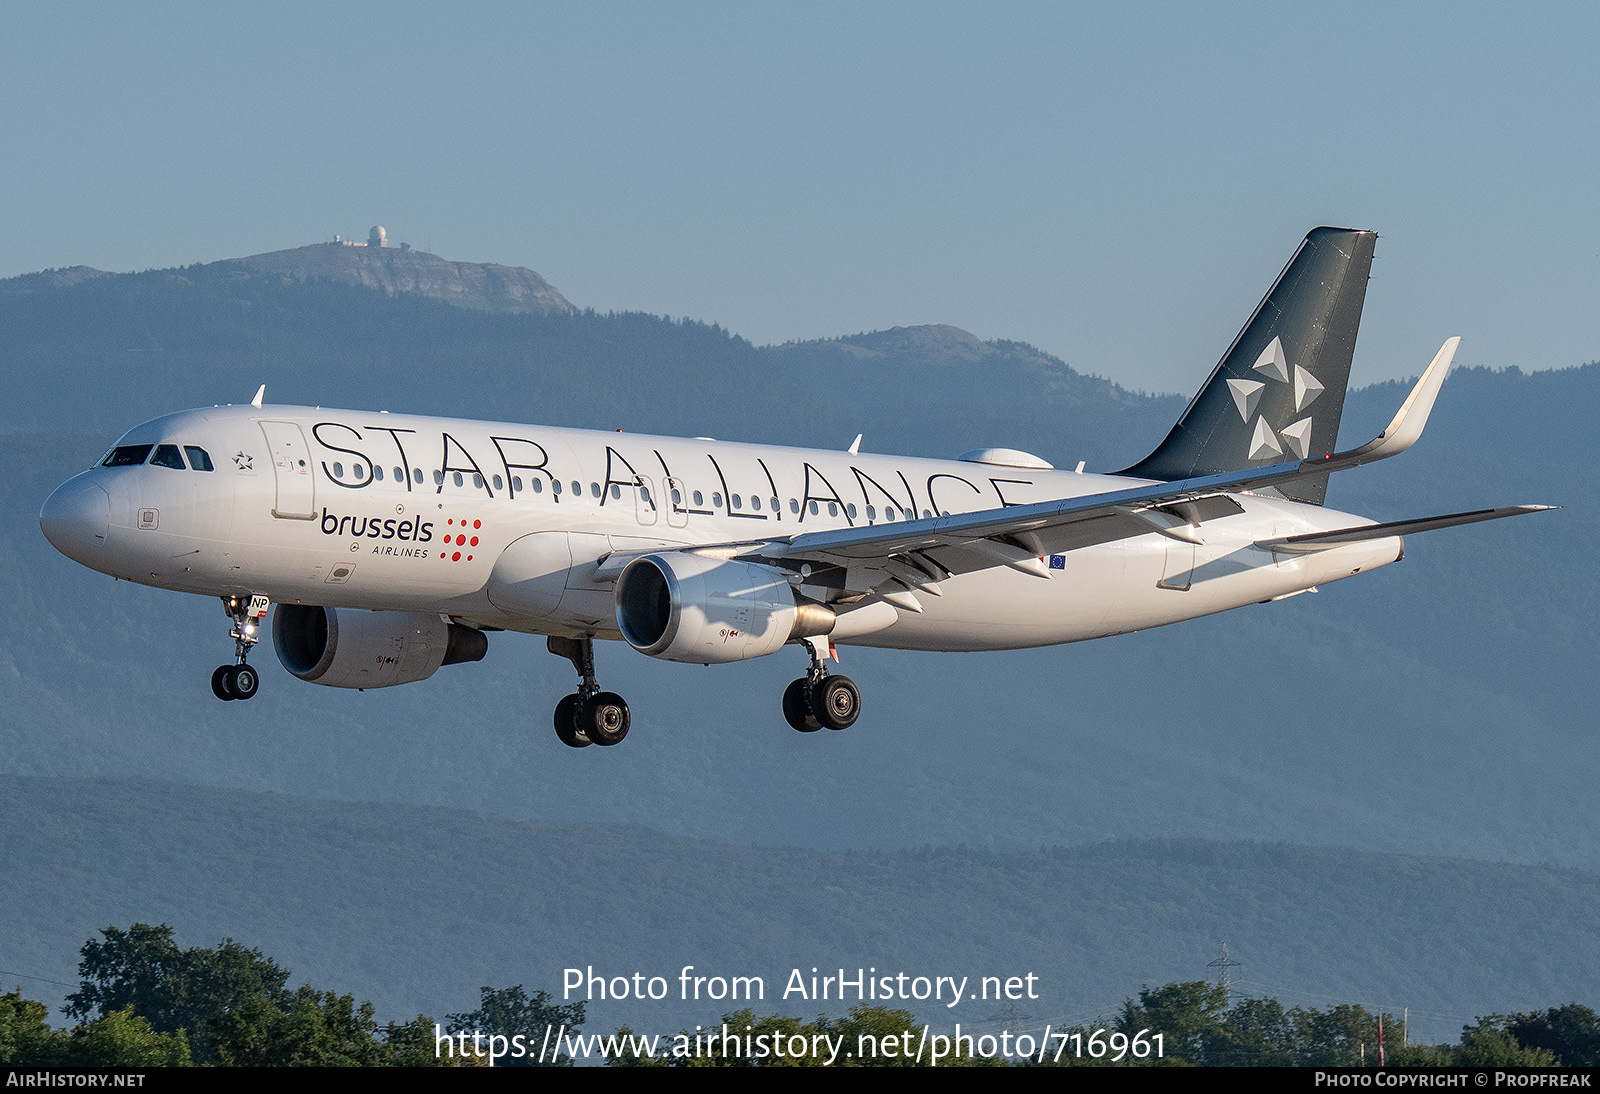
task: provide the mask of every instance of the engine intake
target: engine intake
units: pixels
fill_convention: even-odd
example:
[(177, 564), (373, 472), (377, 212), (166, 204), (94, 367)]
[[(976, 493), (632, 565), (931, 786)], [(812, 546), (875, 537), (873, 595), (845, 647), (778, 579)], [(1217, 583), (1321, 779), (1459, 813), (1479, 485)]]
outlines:
[(782, 571), (762, 564), (709, 557), (687, 552), (667, 552), (642, 556), (629, 563), (618, 580), (615, 593), (616, 619), (624, 638), (639, 652), (663, 659), (700, 664), (728, 663), (771, 654), (793, 639), (827, 634), (834, 628), (835, 614), (829, 607), (798, 597)]
[(446, 621), (436, 614), (374, 611), (283, 604), (274, 609), (273, 644), (280, 661), (287, 670), (302, 680), (327, 686), (362, 689), (384, 687), (427, 679), (442, 665), (482, 660), (487, 651), (487, 636), (479, 630)]

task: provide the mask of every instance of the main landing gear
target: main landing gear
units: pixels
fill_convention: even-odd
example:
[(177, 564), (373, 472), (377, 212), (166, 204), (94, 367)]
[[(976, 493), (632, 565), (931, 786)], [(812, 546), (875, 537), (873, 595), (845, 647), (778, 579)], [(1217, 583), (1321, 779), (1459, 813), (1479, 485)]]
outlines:
[(211, 685), (214, 695), (225, 701), (250, 699), (258, 691), (259, 679), (257, 672), (246, 664), (247, 653), (259, 640), (259, 625), (270, 604), (268, 597), (257, 594), (249, 597), (229, 596), (221, 598), (225, 612), (234, 623), (230, 635), (236, 642), (236, 664), (219, 666), (212, 674)]
[(630, 726), (630, 713), (626, 703), (618, 694), (601, 691), (595, 679), (592, 636), (576, 639), (551, 636), (547, 639), (548, 651), (571, 661), (581, 678), (577, 692), (566, 696), (558, 702), (554, 714), (555, 731), (560, 740), (569, 747), (580, 748), (592, 744), (607, 746), (618, 744), (626, 737)]
[(825, 726), (833, 730), (845, 730), (856, 721), (860, 711), (860, 693), (848, 677), (828, 675), (824, 660), (827, 647), (827, 638), (803, 639), (812, 660), (807, 676), (794, 680), (785, 690), (782, 703), (785, 718), (793, 728), (802, 732), (813, 732)]

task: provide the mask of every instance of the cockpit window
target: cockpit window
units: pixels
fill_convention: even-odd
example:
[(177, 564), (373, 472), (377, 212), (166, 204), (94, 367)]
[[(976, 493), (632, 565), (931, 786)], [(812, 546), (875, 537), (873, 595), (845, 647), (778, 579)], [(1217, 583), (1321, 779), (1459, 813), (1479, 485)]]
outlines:
[(116, 446), (105, 458), (102, 462), (102, 466), (109, 467), (117, 467), (138, 465), (144, 463), (149, 455), (153, 446), (145, 443), (145, 445)]
[(157, 446), (154, 453), (150, 459), (150, 464), (180, 470), (187, 469), (180, 451), (177, 445), (162, 444)]
[(195, 446), (184, 446), (184, 451), (188, 457), (190, 465), (196, 471), (210, 472), (214, 470), (212, 462), (207, 452), (202, 448)]

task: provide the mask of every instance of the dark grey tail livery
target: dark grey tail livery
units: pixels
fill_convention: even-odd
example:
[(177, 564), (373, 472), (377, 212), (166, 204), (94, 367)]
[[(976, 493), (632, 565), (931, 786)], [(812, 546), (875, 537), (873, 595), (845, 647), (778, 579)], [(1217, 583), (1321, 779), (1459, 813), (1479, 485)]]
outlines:
[[(1166, 481), (1322, 457), (1334, 452), (1376, 237), (1374, 232), (1321, 227), (1310, 232), (1213, 372), (1162, 444), (1148, 457), (1119, 474)], [(1278, 487), (1284, 495), (1298, 501), (1323, 504), (1328, 475), (1306, 476)]]

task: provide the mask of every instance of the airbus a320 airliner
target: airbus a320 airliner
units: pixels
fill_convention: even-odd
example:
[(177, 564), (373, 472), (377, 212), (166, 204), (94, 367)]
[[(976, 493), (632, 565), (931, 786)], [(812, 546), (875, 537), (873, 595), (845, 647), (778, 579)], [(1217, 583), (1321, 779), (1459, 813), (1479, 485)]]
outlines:
[(1378, 523), (1323, 507), (1329, 474), (1402, 452), (1418, 439), (1460, 340), (1447, 340), (1387, 429), (1358, 449), (1334, 451), (1376, 235), (1370, 232), (1318, 227), (1304, 241), (1166, 439), (1145, 460), (1111, 475), (1063, 471), (1026, 452), (988, 448), (945, 461), (839, 452), (317, 408), (235, 405), (173, 413), (131, 428), (94, 467), (57, 488), (39, 514), (44, 535), (65, 556), (119, 579), (220, 598), (231, 621), (236, 660), (215, 670), (211, 687), (221, 700), (250, 699), (259, 681), (247, 659), (273, 602), (272, 639), (282, 665), (307, 682), (362, 690), (425, 680), (442, 666), (484, 658), (491, 631), (545, 634), (550, 651), (572, 660), (581, 682), (555, 706), (555, 733), (569, 746), (618, 744), (630, 729), (628, 705), (595, 681), (593, 639), (621, 639), (648, 656), (705, 665), (765, 656), (793, 643), (809, 656), (809, 671), (783, 692), (783, 715), (799, 731), (848, 728), (861, 711), (857, 686), (826, 667), (838, 644), (949, 652), (1034, 647), (1125, 633), (1293, 595), (1400, 560), (1406, 534), (1549, 508), (1520, 506)]

